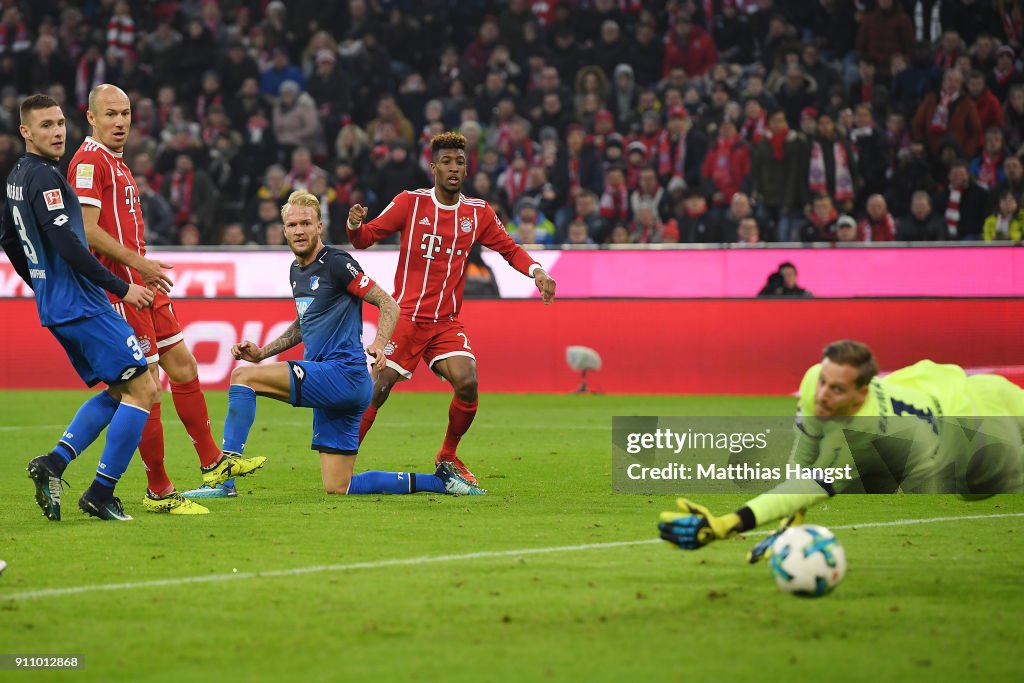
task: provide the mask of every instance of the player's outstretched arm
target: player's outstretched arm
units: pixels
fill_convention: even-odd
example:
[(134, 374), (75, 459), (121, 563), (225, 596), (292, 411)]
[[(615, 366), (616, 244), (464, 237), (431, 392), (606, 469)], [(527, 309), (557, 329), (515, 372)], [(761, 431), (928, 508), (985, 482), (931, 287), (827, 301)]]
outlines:
[(541, 293), (543, 304), (551, 304), (555, 298), (556, 283), (554, 279), (550, 277), (543, 268), (537, 267), (534, 271), (533, 276), (537, 289)]
[(66, 221), (63, 225), (47, 224), (43, 231), (44, 237), (58, 254), (79, 274), (131, 305), (140, 309), (151, 305), (154, 299), (153, 293), (144, 287), (130, 284), (115, 275), (100, 263), (75, 232), (70, 229)]
[(396, 326), (400, 312), (400, 307), (394, 299), (378, 285), (374, 284), (363, 297), (364, 300), (378, 308), (380, 312), (378, 321), (377, 334), (374, 340), (366, 349), (366, 353), (374, 358), (373, 369), (374, 376), (382, 372), (385, 365), (385, 354), (384, 349), (390, 340)]
[(143, 279), (146, 284), (152, 285), (166, 292), (170, 292), (173, 282), (163, 271), (174, 267), (173, 264), (163, 262), (147, 258), (125, 247), (115, 238), (99, 227), (100, 208), (95, 206), (83, 205), (82, 212), (87, 238), (90, 247), (102, 255), (115, 260), (135, 270)]
[(721, 517), (716, 517), (706, 507), (683, 498), (677, 498), (678, 511), (661, 512), (658, 526), (661, 538), (687, 550), (694, 550), (702, 547), (713, 541), (724, 539), (746, 529), (740, 514), (734, 512)]
[(380, 240), (400, 230), (405, 226), (407, 205), (405, 193), (400, 193), (378, 216), (369, 222), (364, 224), (368, 209), (358, 204), (351, 206), (347, 223), (349, 240), (356, 249), (363, 249), (373, 245)]
[(270, 342), (261, 348), (251, 341), (245, 340), (232, 346), (231, 353), (236, 360), (245, 360), (249, 362), (256, 363), (273, 356), (293, 347), (302, 342), (299, 320), (297, 318), (278, 338)]

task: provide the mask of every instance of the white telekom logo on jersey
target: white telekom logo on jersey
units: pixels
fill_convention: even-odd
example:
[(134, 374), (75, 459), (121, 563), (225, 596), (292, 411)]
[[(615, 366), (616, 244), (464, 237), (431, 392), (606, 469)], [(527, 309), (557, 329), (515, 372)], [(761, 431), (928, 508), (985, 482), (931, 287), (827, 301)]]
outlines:
[(433, 233), (425, 233), (421, 239), (421, 248), (424, 252), (424, 259), (433, 260), (436, 254), (440, 252), (441, 248), (440, 244), (442, 240), (442, 235)]

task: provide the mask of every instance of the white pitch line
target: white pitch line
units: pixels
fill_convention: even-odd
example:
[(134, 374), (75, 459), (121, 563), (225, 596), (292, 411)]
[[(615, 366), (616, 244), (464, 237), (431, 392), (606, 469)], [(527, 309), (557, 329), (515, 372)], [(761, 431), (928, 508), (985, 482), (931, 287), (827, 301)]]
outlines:
[[(254, 578), (294, 576), (308, 574), (431, 564), (456, 561), (607, 549), (649, 544), (662, 543), (660, 539), (639, 540), (480, 552), (361, 562), (344, 564), (318, 565), (288, 569), (254, 572), (243, 572), (131, 582), (77, 586), (29, 591), (4, 595), (0, 593), (0, 599), (10, 601), (41, 598), (105, 591), (114, 591), (220, 582)], [(1024, 517), (1023, 512), (908, 519), (829, 526), (830, 529), (858, 529), (978, 520), (983, 520)], [(755, 531), (746, 535), (767, 535), (772, 531)]]

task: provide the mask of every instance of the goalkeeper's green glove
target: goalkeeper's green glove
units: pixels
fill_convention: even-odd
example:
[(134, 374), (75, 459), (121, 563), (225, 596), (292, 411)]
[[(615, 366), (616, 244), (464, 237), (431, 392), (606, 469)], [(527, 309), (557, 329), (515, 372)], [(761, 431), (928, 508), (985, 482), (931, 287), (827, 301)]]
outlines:
[(754, 546), (748, 553), (747, 559), (749, 563), (753, 564), (766, 557), (770, 557), (771, 553), (771, 549), (776, 539), (787, 529), (792, 526), (803, 524), (806, 516), (806, 510), (801, 509), (781, 521), (776, 531), (763, 539)]
[(713, 541), (729, 537), (737, 533), (741, 523), (739, 515), (731, 513), (721, 517), (714, 517), (706, 507), (683, 498), (677, 498), (677, 507), (685, 514), (673, 511), (661, 513), (658, 526), (661, 538), (687, 550), (697, 549)]

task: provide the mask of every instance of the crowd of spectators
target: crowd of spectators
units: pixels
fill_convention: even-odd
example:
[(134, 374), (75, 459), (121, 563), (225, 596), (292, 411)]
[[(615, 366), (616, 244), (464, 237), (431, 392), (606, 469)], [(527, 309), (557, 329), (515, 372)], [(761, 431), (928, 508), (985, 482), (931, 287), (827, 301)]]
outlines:
[(1024, 77), (1020, 62), (1024, 25), (1024, 0), (350, 0), (344, 2), (213, 0), (0, 0), (0, 177), (5, 177), (21, 149), (17, 115), (20, 96), (46, 91), (64, 106), (71, 152), (88, 133), (85, 112), (89, 89), (101, 82), (122, 86), (133, 102), (133, 127), (125, 155), (139, 185), (149, 244), (284, 244), (278, 209), (291, 190), (306, 189), (321, 197), (328, 242), (345, 243), (348, 207), (361, 202), (375, 215), (400, 190), (429, 186), (429, 137), (458, 128), (469, 140), (467, 194), (489, 200), (517, 241), (534, 244), (718, 243), (774, 241), (1021, 240), (1024, 223)]

